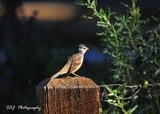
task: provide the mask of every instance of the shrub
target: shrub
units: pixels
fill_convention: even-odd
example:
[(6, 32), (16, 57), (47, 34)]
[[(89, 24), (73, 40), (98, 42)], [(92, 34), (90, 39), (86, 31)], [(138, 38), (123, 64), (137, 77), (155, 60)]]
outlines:
[[(151, 17), (146, 19), (142, 19), (141, 17), (140, 8), (136, 6), (137, 0), (131, 0), (132, 3), (131, 6), (122, 3), (122, 5), (128, 9), (125, 14), (120, 14), (116, 12), (111, 11), (109, 7), (106, 11), (102, 8), (97, 8), (97, 0), (89, 0), (83, 1), (79, 0), (76, 2), (80, 5), (81, 5), (85, 6), (93, 12), (92, 15), (88, 16), (82, 16), (89, 19), (95, 19), (97, 23), (97, 27), (101, 28), (101, 32), (100, 32), (96, 34), (100, 36), (101, 44), (104, 47), (103, 52), (108, 54), (112, 56), (112, 61), (113, 67), (110, 69), (112, 73), (111, 72), (110, 77), (117, 82), (132, 84), (154, 83), (158, 83), (160, 79), (159, 74), (160, 76), (160, 24), (158, 24), (146, 31), (145, 28), (152, 19), (158, 23), (159, 23), (160, 19), (154, 18), (156, 17)], [(155, 108), (154, 103), (159, 109), (159, 103), (157, 103), (159, 90), (157, 90), (153, 92), (150, 91), (146, 94), (142, 93), (139, 96), (145, 95), (143, 96), (147, 99), (146, 100), (150, 99), (154, 99), (155, 100), (150, 100), (150, 104), (146, 101), (150, 106), (149, 105), (144, 108), (142, 105), (139, 107), (143, 107), (145, 111), (143, 112), (145, 112), (150, 109), (154, 109)], [(143, 98), (140, 100), (136, 100), (140, 103), (142, 103), (143, 102)]]

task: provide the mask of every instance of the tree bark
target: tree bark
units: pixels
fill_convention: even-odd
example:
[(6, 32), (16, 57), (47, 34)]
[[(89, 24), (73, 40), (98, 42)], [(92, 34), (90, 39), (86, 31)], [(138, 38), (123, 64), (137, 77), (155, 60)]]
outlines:
[(99, 97), (99, 91), (98, 87), (91, 79), (82, 77), (65, 77), (67, 78), (62, 78), (52, 79), (54, 80), (47, 79), (43, 81), (37, 86), (36, 90), (39, 103), (42, 109), (40, 113), (43, 114), (99, 114), (99, 102), (100, 104)]

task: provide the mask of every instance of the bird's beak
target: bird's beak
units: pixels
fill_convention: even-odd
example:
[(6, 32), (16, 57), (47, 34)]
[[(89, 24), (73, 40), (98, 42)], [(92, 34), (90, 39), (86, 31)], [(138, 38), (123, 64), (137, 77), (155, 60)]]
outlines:
[(86, 47), (87, 50), (90, 50), (88, 49), (90, 48)]

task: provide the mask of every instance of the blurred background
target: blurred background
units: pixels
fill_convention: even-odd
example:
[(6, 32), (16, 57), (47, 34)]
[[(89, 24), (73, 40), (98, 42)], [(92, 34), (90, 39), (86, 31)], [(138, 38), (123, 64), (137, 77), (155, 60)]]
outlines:
[[(78, 74), (90, 78), (98, 84), (107, 83), (114, 83), (114, 81), (110, 79), (107, 69), (110, 67), (109, 56), (102, 53), (103, 46), (102, 48), (100, 44), (101, 43), (99, 37), (95, 33), (101, 30), (96, 27), (96, 21), (92, 20), (88, 20), (80, 17), (85, 14), (87, 15), (91, 13), (91, 11), (81, 6), (75, 5), (75, 0), (0, 0), (0, 114), (21, 113), (28, 113), (33, 114), (37, 112), (32, 111), (28, 111), (30, 112), (20, 110), (14, 111), (6, 111), (6, 105), (18, 105), (37, 106), (36, 93), (36, 86), (43, 80), (50, 77), (55, 73), (63, 66), (67, 59), (67, 57), (71, 55), (79, 44), (83, 43), (91, 49), (86, 53), (84, 63), (82, 67), (77, 73)], [(142, 14), (142, 18), (146, 18), (152, 16), (160, 17), (160, 9), (159, 11), (160, 4), (160, 0), (139, 0), (138, 5), (140, 6)], [(98, 0), (98, 7), (104, 8), (111, 7), (112, 11), (116, 11), (119, 13), (125, 13), (126, 10), (122, 4), (121, 6), (121, 2), (125, 3), (129, 5), (131, 4), (129, 0)], [(150, 22), (149, 26), (146, 27), (146, 29), (154, 26), (155, 22)]]

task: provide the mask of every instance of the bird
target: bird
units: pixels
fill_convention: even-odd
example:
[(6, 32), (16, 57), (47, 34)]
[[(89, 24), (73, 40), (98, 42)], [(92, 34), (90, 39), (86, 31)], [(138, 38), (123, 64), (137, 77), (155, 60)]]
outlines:
[(84, 55), (87, 51), (88, 50), (90, 49), (83, 44), (79, 44), (78, 48), (78, 52), (73, 54), (72, 55), (68, 57), (67, 63), (63, 66), (64, 67), (50, 78), (53, 79), (54, 79), (61, 75), (66, 74), (71, 74), (77, 76), (79, 76), (74, 73), (78, 70), (79, 70), (82, 65), (84, 59)]

